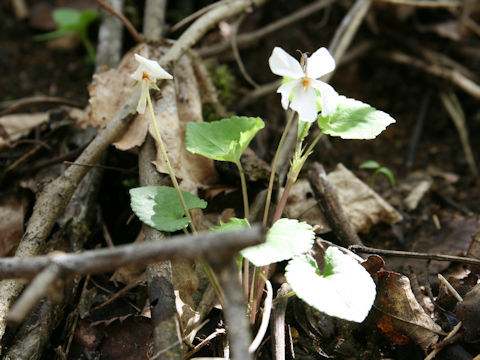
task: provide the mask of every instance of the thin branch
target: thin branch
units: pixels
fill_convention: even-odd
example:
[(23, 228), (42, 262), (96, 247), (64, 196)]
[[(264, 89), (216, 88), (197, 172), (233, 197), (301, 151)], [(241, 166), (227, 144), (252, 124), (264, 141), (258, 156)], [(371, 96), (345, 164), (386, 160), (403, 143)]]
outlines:
[(207, 12), (227, 2), (233, 1), (231, 0), (220, 0), (222, 1), (215, 2), (200, 9), (184, 18), (173, 26), (172, 27), (169, 32), (172, 33), (176, 31), (185, 25), (203, 15)]
[(308, 178), (318, 204), (339, 242), (342, 246), (347, 247), (350, 245), (362, 245), (361, 241), (345, 214), (341, 206), (336, 193), (332, 186), (328, 181), (325, 171), (322, 165), (316, 162), (312, 166), (308, 173)]
[(384, 256), (401, 257), (426, 260), (444, 261), (457, 262), (465, 264), (474, 265), (480, 265), (480, 259), (471, 258), (448, 255), (413, 252), (379, 249), (361, 246), (359, 245), (352, 245), (348, 248), (354, 252), (369, 254), (374, 254)]
[[(262, 28), (251, 32), (238, 35), (236, 43), (239, 48), (245, 47), (274, 32), (314, 14), (324, 8), (328, 6), (334, 2), (334, 0), (318, 0), (287, 16), (281, 18), (280, 20), (273, 22)], [(221, 42), (223, 43), (216, 44), (206, 47), (201, 48), (197, 50), (198, 54), (204, 57), (211, 57), (230, 49), (231, 45), (229, 42)]]
[(458, 0), (436, 0), (438, 1), (432, 0), (374, 0), (377, 2), (392, 3), (390, 4), (398, 5), (418, 7), (427, 8), (451, 8), (460, 7), (462, 4), (462, 2)]
[(213, 267), (218, 273), (218, 278), (221, 286), (224, 292), (224, 306), (223, 310), (227, 321), (227, 331), (231, 353), (230, 358), (240, 360), (250, 360), (254, 357), (249, 352), (249, 347), (251, 340), (250, 329), (246, 313), (246, 305), (244, 300), (243, 289), (240, 280), (239, 269), (236, 263), (233, 259), (219, 264)]
[(179, 235), (166, 242), (148, 242), (139, 244), (125, 245), (112, 248), (105, 248), (78, 253), (52, 254), (27, 258), (0, 258), (0, 279), (24, 278), (28, 279), (36, 276), (36, 274), (52, 264), (57, 264), (65, 274), (87, 274), (111, 271), (123, 266), (140, 263), (147, 264), (164, 260), (179, 259), (204, 259), (214, 264), (221, 263), (245, 247), (256, 245), (263, 241), (263, 235), (259, 226), (253, 226), (252, 229), (225, 233), (216, 233), (208, 232), (195, 235)]
[(235, 0), (233, 1), (224, 3), (223, 6), (216, 7), (198, 19), (186, 30), (174, 44), (163, 58), (158, 62), (164, 67), (166, 67), (180, 57), (186, 50), (191, 48), (202, 36), (216, 24), (222, 20), (247, 10), (252, 6), (262, 6), (267, 0)]
[(97, 3), (115, 16), (121, 21), (134, 39), (137, 43), (139, 43), (143, 41), (143, 36), (137, 32), (135, 28), (127, 18), (122, 14), (118, 12), (103, 0), (97, 0)]
[(23, 320), (37, 304), (40, 299), (44, 296), (47, 290), (61, 275), (61, 268), (58, 264), (52, 263), (41, 270), (41, 271), (34, 279), (24, 292), (19, 300), (12, 306), (7, 319), (9, 323), (19, 325)]
[(451, 82), (475, 98), (480, 99), (480, 85), (465, 76), (456, 69), (452, 69), (435, 64), (426, 62), (426, 61), (419, 59), (398, 51), (394, 51), (389, 54), (389, 58), (397, 63), (409, 65), (420, 69), (427, 73)]
[[(333, 38), (330, 43), (329, 48), (336, 62), (339, 63), (343, 57), (347, 49), (350, 45), (359, 27), (362, 23), (370, 8), (372, 0), (356, 0), (355, 4), (350, 9), (343, 19), (336, 31)], [(323, 81), (328, 82), (334, 74), (335, 70), (322, 78)]]
[(58, 97), (44, 96), (33, 96), (31, 97), (27, 97), (11, 101), (5, 102), (0, 103), (0, 107), (3, 107), (3, 105), (8, 106), (8, 107), (0, 112), (0, 117), (6, 115), (15, 111), (23, 107), (32, 105), (48, 103), (57, 104), (62, 104), (67, 105), (78, 108), (83, 106), (77, 102), (73, 100)]

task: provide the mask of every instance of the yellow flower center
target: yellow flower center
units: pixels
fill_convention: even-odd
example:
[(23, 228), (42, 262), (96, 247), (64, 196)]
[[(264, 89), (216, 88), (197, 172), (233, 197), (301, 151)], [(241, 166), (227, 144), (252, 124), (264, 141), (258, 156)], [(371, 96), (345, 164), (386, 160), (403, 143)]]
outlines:
[(310, 80), (308, 77), (304, 77), (302, 80), (302, 84), (304, 88), (307, 88), (309, 86)]
[(142, 75), (142, 80), (149, 79), (150, 78), (148, 74), (145, 72), (143, 72)]

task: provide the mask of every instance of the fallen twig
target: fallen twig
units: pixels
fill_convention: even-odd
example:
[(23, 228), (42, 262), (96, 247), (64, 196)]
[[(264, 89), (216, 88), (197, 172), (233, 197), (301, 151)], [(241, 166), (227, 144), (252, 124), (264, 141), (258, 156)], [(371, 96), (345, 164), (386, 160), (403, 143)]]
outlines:
[[(287, 16), (283, 17), (277, 21), (273, 22), (266, 26), (257, 30), (251, 32), (238, 35), (236, 41), (236, 45), (240, 48), (245, 47), (274, 32), (314, 14), (324, 8), (328, 6), (334, 2), (334, 0), (320, 0), (312, 3)], [(210, 57), (218, 54), (231, 48), (231, 44), (228, 42), (221, 42), (223, 43), (215, 44), (210, 46), (197, 49), (198, 54), (204, 57)]]
[(340, 204), (336, 193), (332, 186), (328, 181), (325, 171), (322, 165), (316, 162), (312, 166), (308, 173), (309, 181), (318, 204), (338, 240), (340, 245), (344, 247), (347, 247), (351, 245), (363, 245), (357, 234), (348, 220)]
[(448, 255), (436, 254), (403, 251), (391, 250), (380, 249), (367, 247), (359, 245), (352, 245), (348, 248), (354, 252), (369, 254), (373, 254), (385, 256), (401, 257), (427, 260), (444, 261), (457, 262), (465, 264), (476, 265), (480, 265), (480, 259)]
[(452, 69), (445, 67), (419, 59), (398, 51), (394, 51), (389, 54), (389, 58), (395, 62), (412, 66), (421, 69), (427, 73), (451, 82), (475, 98), (480, 99), (480, 86), (476, 83), (462, 74), (461, 72), (456, 69)]
[(462, 4), (462, 2), (458, 0), (374, 0), (377, 2), (381, 2), (390, 3), (396, 5), (411, 6), (415, 7), (432, 8), (451, 8), (460, 7)]
[(207, 232), (196, 235), (179, 235), (165, 242), (149, 242), (87, 251), (80, 253), (52, 253), (48, 255), (25, 258), (0, 258), (0, 279), (11, 279), (16, 278), (31, 279), (51, 264), (57, 264), (61, 269), (63, 274), (87, 274), (111, 271), (123, 266), (140, 263), (147, 264), (164, 260), (179, 259), (204, 259), (213, 264), (221, 263), (245, 247), (256, 245), (263, 241), (263, 236), (259, 226), (253, 226), (251, 229), (225, 233), (219, 233)]

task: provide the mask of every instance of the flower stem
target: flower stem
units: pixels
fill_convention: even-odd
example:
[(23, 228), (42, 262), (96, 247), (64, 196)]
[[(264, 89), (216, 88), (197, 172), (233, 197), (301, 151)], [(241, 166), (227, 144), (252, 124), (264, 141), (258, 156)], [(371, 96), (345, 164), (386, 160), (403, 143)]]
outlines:
[(278, 220), (280, 219), (286, 204), (288, 196), (292, 186), (295, 182), (295, 180), (291, 178), (288, 178), (287, 182), (279, 202), (276, 208), (276, 209), (272, 223), (274, 223)]
[(270, 178), (268, 187), (264, 213), (263, 220), (262, 224), (263, 228), (266, 228), (268, 217), (269, 210), (271, 199), (273, 188), (273, 184), (275, 176), (279, 155), (285, 141), (286, 136), (295, 116), (295, 112), (293, 110), (287, 122), (279, 143), (273, 160)]
[(243, 200), (244, 208), (244, 216), (248, 221), (249, 215), (249, 207), (247, 190), (246, 181), (243, 169), (240, 161), (239, 160), (235, 162), (235, 163), (239, 171), (240, 178), (242, 191)]
[(172, 167), (171, 166), (164, 144), (160, 135), (153, 108), (149, 92), (147, 92), (147, 101), (155, 131), (161, 153), (167, 167), (168, 172), (174, 187), (180, 200), (182, 206), (186, 215), (190, 221), (190, 227), (193, 233), (196, 233), (196, 229), (192, 218), (185, 201), (180, 189)]

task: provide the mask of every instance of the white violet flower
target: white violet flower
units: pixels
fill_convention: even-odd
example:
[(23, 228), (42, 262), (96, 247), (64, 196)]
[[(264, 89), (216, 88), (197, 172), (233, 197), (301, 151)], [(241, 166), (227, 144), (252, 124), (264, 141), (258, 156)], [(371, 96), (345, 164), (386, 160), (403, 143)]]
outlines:
[(338, 95), (334, 88), (328, 84), (319, 80), (319, 78), (335, 69), (335, 61), (329, 51), (324, 47), (320, 48), (309, 57), (305, 56), (301, 64), (293, 57), (279, 47), (275, 47), (269, 59), (269, 64), (272, 72), (277, 75), (287, 78), (287, 82), (283, 83), (276, 92), (281, 94), (281, 101), (282, 105), (285, 110), (289, 107), (297, 112), (301, 121), (314, 122), (317, 117), (317, 90), (320, 94), (320, 100), (322, 116), (325, 117), (335, 110), (338, 104)]
[(138, 67), (132, 75), (131, 73), (131, 77), (141, 83), (141, 95), (137, 107), (137, 112), (141, 114), (145, 112), (147, 97), (150, 86), (156, 88), (156, 81), (159, 79), (172, 79), (173, 77), (159, 65), (157, 61), (151, 60), (144, 57), (135, 53), (134, 55), (136, 60), (140, 63)]

